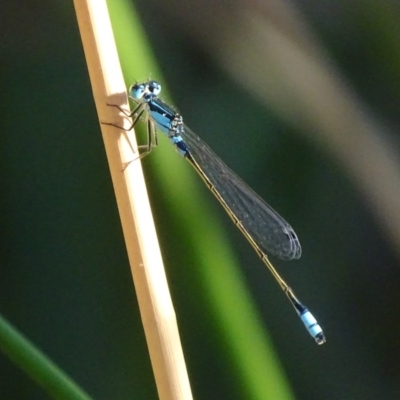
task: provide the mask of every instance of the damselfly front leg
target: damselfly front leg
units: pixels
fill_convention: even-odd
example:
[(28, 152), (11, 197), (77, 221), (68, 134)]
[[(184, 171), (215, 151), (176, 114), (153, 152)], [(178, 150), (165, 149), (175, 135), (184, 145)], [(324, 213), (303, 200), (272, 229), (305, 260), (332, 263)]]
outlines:
[[(158, 141), (157, 132), (153, 121), (149, 118), (147, 114), (145, 115), (144, 120), (142, 117), (146, 110), (145, 108), (145, 104), (141, 103), (136, 106), (134, 110), (129, 112), (118, 105), (110, 104), (107, 103), (108, 106), (117, 108), (121, 112), (127, 117), (131, 118), (131, 117), (135, 116), (131, 124), (128, 128), (125, 128), (116, 124), (107, 122), (100, 122), (104, 125), (107, 125), (115, 127), (122, 130), (126, 132), (132, 130), (137, 124), (141, 120), (146, 122), (147, 138), (147, 143), (142, 145), (137, 146), (139, 153), (138, 157), (137, 157), (125, 164), (123, 169), (125, 170), (130, 163), (136, 160), (144, 157), (150, 153), (153, 148), (158, 146)], [(144, 152), (140, 153), (140, 151), (144, 149)]]

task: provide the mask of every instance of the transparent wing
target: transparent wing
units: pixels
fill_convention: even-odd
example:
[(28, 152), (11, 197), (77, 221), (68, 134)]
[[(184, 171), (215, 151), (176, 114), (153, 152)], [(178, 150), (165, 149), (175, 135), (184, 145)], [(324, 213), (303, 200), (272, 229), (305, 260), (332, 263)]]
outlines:
[(301, 246), (296, 234), (290, 225), (219, 159), (211, 149), (192, 131), (185, 124), (185, 131), (181, 135), (195, 161), (214, 187), (213, 190), (217, 191), (223, 199), (228, 207), (241, 223), (244, 228), (262, 251), (267, 254), (272, 254), (284, 260), (298, 259), (301, 255)]

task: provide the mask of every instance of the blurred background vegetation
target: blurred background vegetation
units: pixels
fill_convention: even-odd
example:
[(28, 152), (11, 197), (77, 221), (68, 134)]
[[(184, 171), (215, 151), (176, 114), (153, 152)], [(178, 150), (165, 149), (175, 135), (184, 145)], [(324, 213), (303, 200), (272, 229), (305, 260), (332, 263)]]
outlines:
[[(208, 256), (202, 256), (202, 249), (210, 247), (217, 257), (241, 266), (236, 275), (241, 279), (256, 322), (262, 329), (270, 367), (252, 374), (260, 385), (266, 384), (264, 399), (396, 399), (400, 397), (400, 375), (398, 367), (400, 323), (396, 305), (399, 300), (400, 170), (398, 153), (400, 81), (400, 5), (396, 2), (363, 0), (334, 2), (306, 0), (272, 2), (242, 1), (126, 1), (108, 0), (127, 82), (151, 77), (160, 80), (188, 125), (210, 144), (216, 153), (290, 222), (300, 237), (304, 252), (301, 260), (289, 263), (271, 260), (322, 324), (329, 342), (319, 348), (307, 334), (280, 290), (253, 251), (198, 179), (199, 200), (224, 244), (220, 250), (209, 236), (193, 243), (189, 229), (199, 230), (185, 181), (186, 165), (164, 141), (143, 163), (156, 223), (195, 399), (254, 399), (252, 376), (242, 377), (232, 342), (242, 341), (251, 358), (259, 349), (238, 336), (229, 337), (202, 268)], [(1, 224), (0, 313), (25, 334), (96, 399), (155, 399), (157, 395), (125, 250), (117, 210), (72, 2), (41, 1), (3, 3), (0, 19), (1, 89)], [(0, 397), (6, 399), (45, 399), (47, 395), (5, 357), (0, 355)], [(137, 12), (158, 68), (139, 75), (124, 65), (146, 57), (123, 31), (127, 12), (118, 16), (118, 6)], [(225, 300), (232, 303), (238, 320), (245, 320), (235, 292), (227, 286)], [(224, 280), (217, 262), (212, 268), (223, 292)], [(280, 380), (278, 392), (271, 391), (271, 376)], [(125, 57), (131, 45), (132, 61)]]

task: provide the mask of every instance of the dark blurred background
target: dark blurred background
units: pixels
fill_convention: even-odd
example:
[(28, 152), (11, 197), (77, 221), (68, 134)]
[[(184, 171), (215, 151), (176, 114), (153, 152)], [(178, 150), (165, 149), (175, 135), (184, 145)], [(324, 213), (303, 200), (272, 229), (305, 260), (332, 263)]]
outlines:
[[(239, 232), (209, 196), (198, 201), (209, 201), (235, 250), (250, 292), (295, 399), (400, 399), (399, 342), (400, 326), (398, 309), (400, 278), (399, 260), (400, 226), (400, 166), (398, 154), (400, 79), (400, 4), (390, 0), (320, 1), (313, 0), (273, 1), (172, 1), (134, 1), (175, 105), (189, 126), (199, 134), (227, 164), (290, 222), (302, 240), (303, 258), (289, 264), (273, 261), (318, 318), (329, 340), (322, 348), (315, 345), (292, 315), (286, 300)], [(97, 399), (153, 399), (157, 397), (119, 222), (118, 215), (72, 2), (2, 2), (0, 15), (1, 143), (1, 224), (0, 312)], [(156, 172), (157, 154), (143, 163), (177, 315), (195, 399), (248, 399), (231, 375), (212, 324), (208, 319), (189, 268), (183, 270), (178, 258), (191, 259), (176, 228), (168, 218), (168, 200), (161, 197)], [(47, 396), (4, 356), (0, 355), (0, 399), (43, 399)]]

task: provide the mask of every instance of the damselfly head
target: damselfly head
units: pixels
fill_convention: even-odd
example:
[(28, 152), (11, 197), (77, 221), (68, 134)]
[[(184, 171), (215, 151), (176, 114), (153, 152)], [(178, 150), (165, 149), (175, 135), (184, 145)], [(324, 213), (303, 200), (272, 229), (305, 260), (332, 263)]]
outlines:
[(135, 99), (140, 99), (145, 98), (146, 100), (147, 94), (150, 98), (153, 96), (157, 96), (161, 91), (161, 86), (158, 82), (154, 81), (148, 81), (141, 83), (137, 83), (131, 86), (129, 90), (130, 96)]

